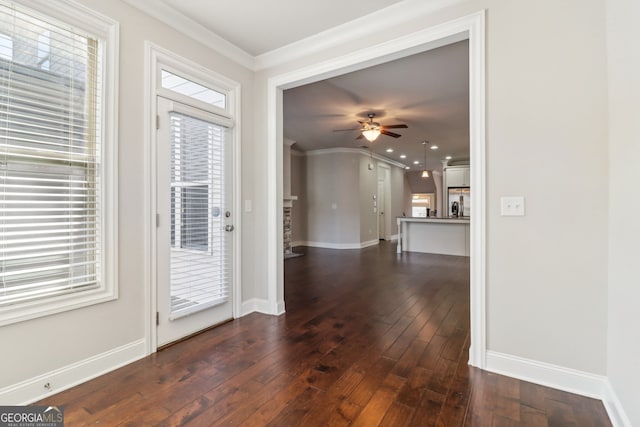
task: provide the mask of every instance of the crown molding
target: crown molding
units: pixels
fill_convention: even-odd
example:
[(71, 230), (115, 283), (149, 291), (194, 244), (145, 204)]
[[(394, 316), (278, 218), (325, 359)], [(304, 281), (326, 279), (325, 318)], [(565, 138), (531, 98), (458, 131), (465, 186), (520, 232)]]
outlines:
[(466, 0), (405, 0), (394, 4), (316, 34), (254, 57), (254, 70), (257, 71), (283, 64), (290, 61), (344, 44), (354, 40), (365, 38), (376, 33), (400, 26), (407, 21), (462, 2)]
[(255, 71), (255, 60), (253, 56), (205, 27), (175, 10), (162, 1), (152, 0), (122, 0), (126, 3), (146, 14), (162, 22), (187, 36), (245, 67)]
[(368, 157), (366, 158), (372, 157), (376, 160), (383, 162), (390, 165), (395, 166), (404, 170), (406, 165), (396, 161), (374, 153), (373, 155), (368, 151), (363, 149), (357, 148), (352, 148), (336, 147), (338, 148), (333, 148), (313, 150), (302, 152), (301, 151), (301, 155), (309, 157), (333, 154), (357, 154), (362, 155)]
[(466, 0), (405, 0), (308, 37), (265, 53), (254, 56), (188, 17), (180, 13), (162, 1), (152, 0), (122, 0), (127, 4), (160, 21), (228, 58), (253, 71), (257, 71), (276, 66), (296, 59), (341, 45), (389, 29), (400, 26), (405, 22), (418, 16), (425, 15), (461, 2)]
[(297, 141), (286, 138), (284, 138), (283, 143), (286, 145), (291, 147), (292, 146), (297, 143)]

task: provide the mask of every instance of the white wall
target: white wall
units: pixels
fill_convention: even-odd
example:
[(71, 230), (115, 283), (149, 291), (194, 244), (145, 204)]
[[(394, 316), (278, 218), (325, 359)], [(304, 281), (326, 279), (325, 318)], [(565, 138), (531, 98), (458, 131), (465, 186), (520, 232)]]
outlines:
[[(146, 244), (144, 237), (145, 223), (143, 202), (145, 198), (143, 150), (144, 134), (144, 41), (148, 40), (242, 83), (243, 93), (243, 144), (249, 147), (253, 145), (250, 125), (253, 116), (252, 97), (252, 72), (213, 52), (205, 46), (196, 43), (120, 1), (82, 0), (83, 4), (120, 22), (119, 159), (119, 298), (114, 301), (7, 326), (0, 327), (0, 342), (4, 343), (0, 368), (0, 389), (88, 358), (143, 339), (145, 334), (145, 292), (144, 251)], [(245, 280), (250, 294), (253, 281), (251, 262), (246, 262)], [(243, 192), (250, 197), (253, 180), (245, 178)], [(245, 244), (244, 258), (250, 260), (254, 255), (251, 244)], [(253, 238), (248, 224), (245, 236), (251, 242)], [(52, 382), (54, 393), (58, 384)]]
[(640, 169), (638, 165), (640, 154), (640, 52), (637, 45), (640, 38), (640, 4), (633, 0), (609, 0), (607, 4), (609, 103), (609, 264), (607, 376), (628, 418), (629, 425), (640, 425), (640, 340), (640, 294), (638, 262), (640, 258), (640, 223), (635, 220), (635, 214), (640, 211), (640, 200), (638, 188), (640, 181)]
[[(607, 215), (606, 203), (607, 185), (606, 56), (605, 47), (604, 0), (531, 1), (470, 0), (431, 15), (415, 14), (402, 25), (381, 29), (361, 39), (346, 41), (332, 48), (256, 74), (256, 135), (266, 134), (265, 89), (268, 78), (325, 61), (487, 8), (487, 130), (487, 337), (490, 350), (596, 374), (604, 374), (606, 370), (607, 278)], [(499, 204), (501, 195), (523, 195), (526, 199), (526, 217), (500, 217)], [(254, 179), (257, 190), (266, 192), (266, 174), (259, 173)], [(253, 154), (258, 158), (266, 158), (266, 146), (262, 143)], [(568, 183), (571, 193), (552, 191), (561, 183)], [(258, 240), (265, 243), (257, 252), (267, 253), (266, 240)], [(269, 227), (264, 217), (262, 228)]]

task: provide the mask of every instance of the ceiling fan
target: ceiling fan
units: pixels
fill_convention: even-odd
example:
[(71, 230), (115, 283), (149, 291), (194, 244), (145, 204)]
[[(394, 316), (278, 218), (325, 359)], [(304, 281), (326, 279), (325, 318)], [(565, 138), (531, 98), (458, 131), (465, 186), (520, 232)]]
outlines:
[(396, 138), (398, 138), (402, 135), (387, 130), (389, 129), (408, 128), (407, 124), (383, 125), (373, 121), (376, 114), (372, 113), (367, 114), (369, 121), (358, 121), (362, 126), (358, 129), (339, 129), (333, 131), (343, 131), (360, 130), (361, 134), (356, 139), (366, 138), (368, 141), (372, 142), (381, 134)]

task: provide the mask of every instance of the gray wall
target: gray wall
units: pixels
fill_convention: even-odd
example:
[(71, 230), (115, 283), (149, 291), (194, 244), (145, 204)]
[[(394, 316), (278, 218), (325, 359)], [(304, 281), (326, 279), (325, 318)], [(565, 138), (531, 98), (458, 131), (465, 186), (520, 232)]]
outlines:
[(403, 203), (403, 211), (407, 217), (412, 216), (412, 193), (410, 188), (408, 175), (405, 173), (403, 178), (404, 180)]
[[(297, 243), (325, 244), (329, 246), (358, 246), (378, 239), (378, 214), (373, 211), (373, 196), (377, 194), (378, 161), (358, 151), (346, 152), (325, 152), (319, 151), (291, 157), (291, 179), (292, 193), (300, 198), (293, 202), (293, 241)], [(392, 218), (402, 215), (404, 195), (404, 170), (390, 165), (391, 211)], [(397, 233), (395, 229), (395, 218), (391, 224), (392, 235)], [(371, 162), (373, 169), (368, 169)], [(335, 202), (336, 209), (331, 208)]]
[(422, 171), (407, 171), (406, 174), (411, 193), (432, 193), (436, 194), (436, 188), (433, 177), (433, 175), (431, 172), (429, 178), (421, 178)]
[(607, 375), (627, 414), (630, 425), (640, 426), (640, 388), (640, 333), (637, 328), (640, 323), (640, 290), (637, 265), (640, 258), (640, 225), (633, 214), (640, 211), (640, 200), (638, 188), (640, 181), (640, 170), (637, 163), (640, 158), (640, 128), (637, 121), (640, 116), (640, 52), (637, 47), (637, 42), (640, 38), (640, 28), (637, 23), (640, 18), (640, 4), (633, 0), (609, 0), (607, 4), (608, 20), (609, 124), (609, 259)]
[(292, 242), (294, 243), (308, 240), (307, 235), (307, 229), (308, 225), (307, 218), (307, 193), (306, 188), (307, 184), (306, 167), (306, 158), (303, 154), (294, 150), (291, 159), (291, 194), (298, 197), (298, 200), (293, 202), (292, 215)]
[(403, 169), (396, 167), (391, 167), (390, 175), (391, 177), (391, 230), (390, 235), (395, 236), (398, 234), (396, 218), (402, 216), (403, 212), (405, 212), (405, 172)]
[[(373, 211), (373, 196), (377, 194), (377, 162), (369, 157), (359, 154), (359, 169), (360, 173), (359, 186), (360, 212), (360, 232), (359, 243), (374, 241), (378, 241), (378, 214)], [(368, 168), (371, 163), (371, 169)]]
[(307, 184), (306, 188), (307, 204), (307, 237), (309, 242), (337, 244), (355, 244), (360, 242), (360, 201), (358, 196), (359, 192), (360, 170), (360, 155), (356, 154), (332, 153), (333, 154), (311, 155), (307, 157)]

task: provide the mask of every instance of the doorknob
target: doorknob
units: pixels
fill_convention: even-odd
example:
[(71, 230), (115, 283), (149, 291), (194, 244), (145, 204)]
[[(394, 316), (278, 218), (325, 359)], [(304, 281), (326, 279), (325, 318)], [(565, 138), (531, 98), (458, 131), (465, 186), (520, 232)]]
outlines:
[(234, 230), (234, 226), (232, 225), (226, 225), (225, 227), (225, 231), (230, 232), (232, 232)]

